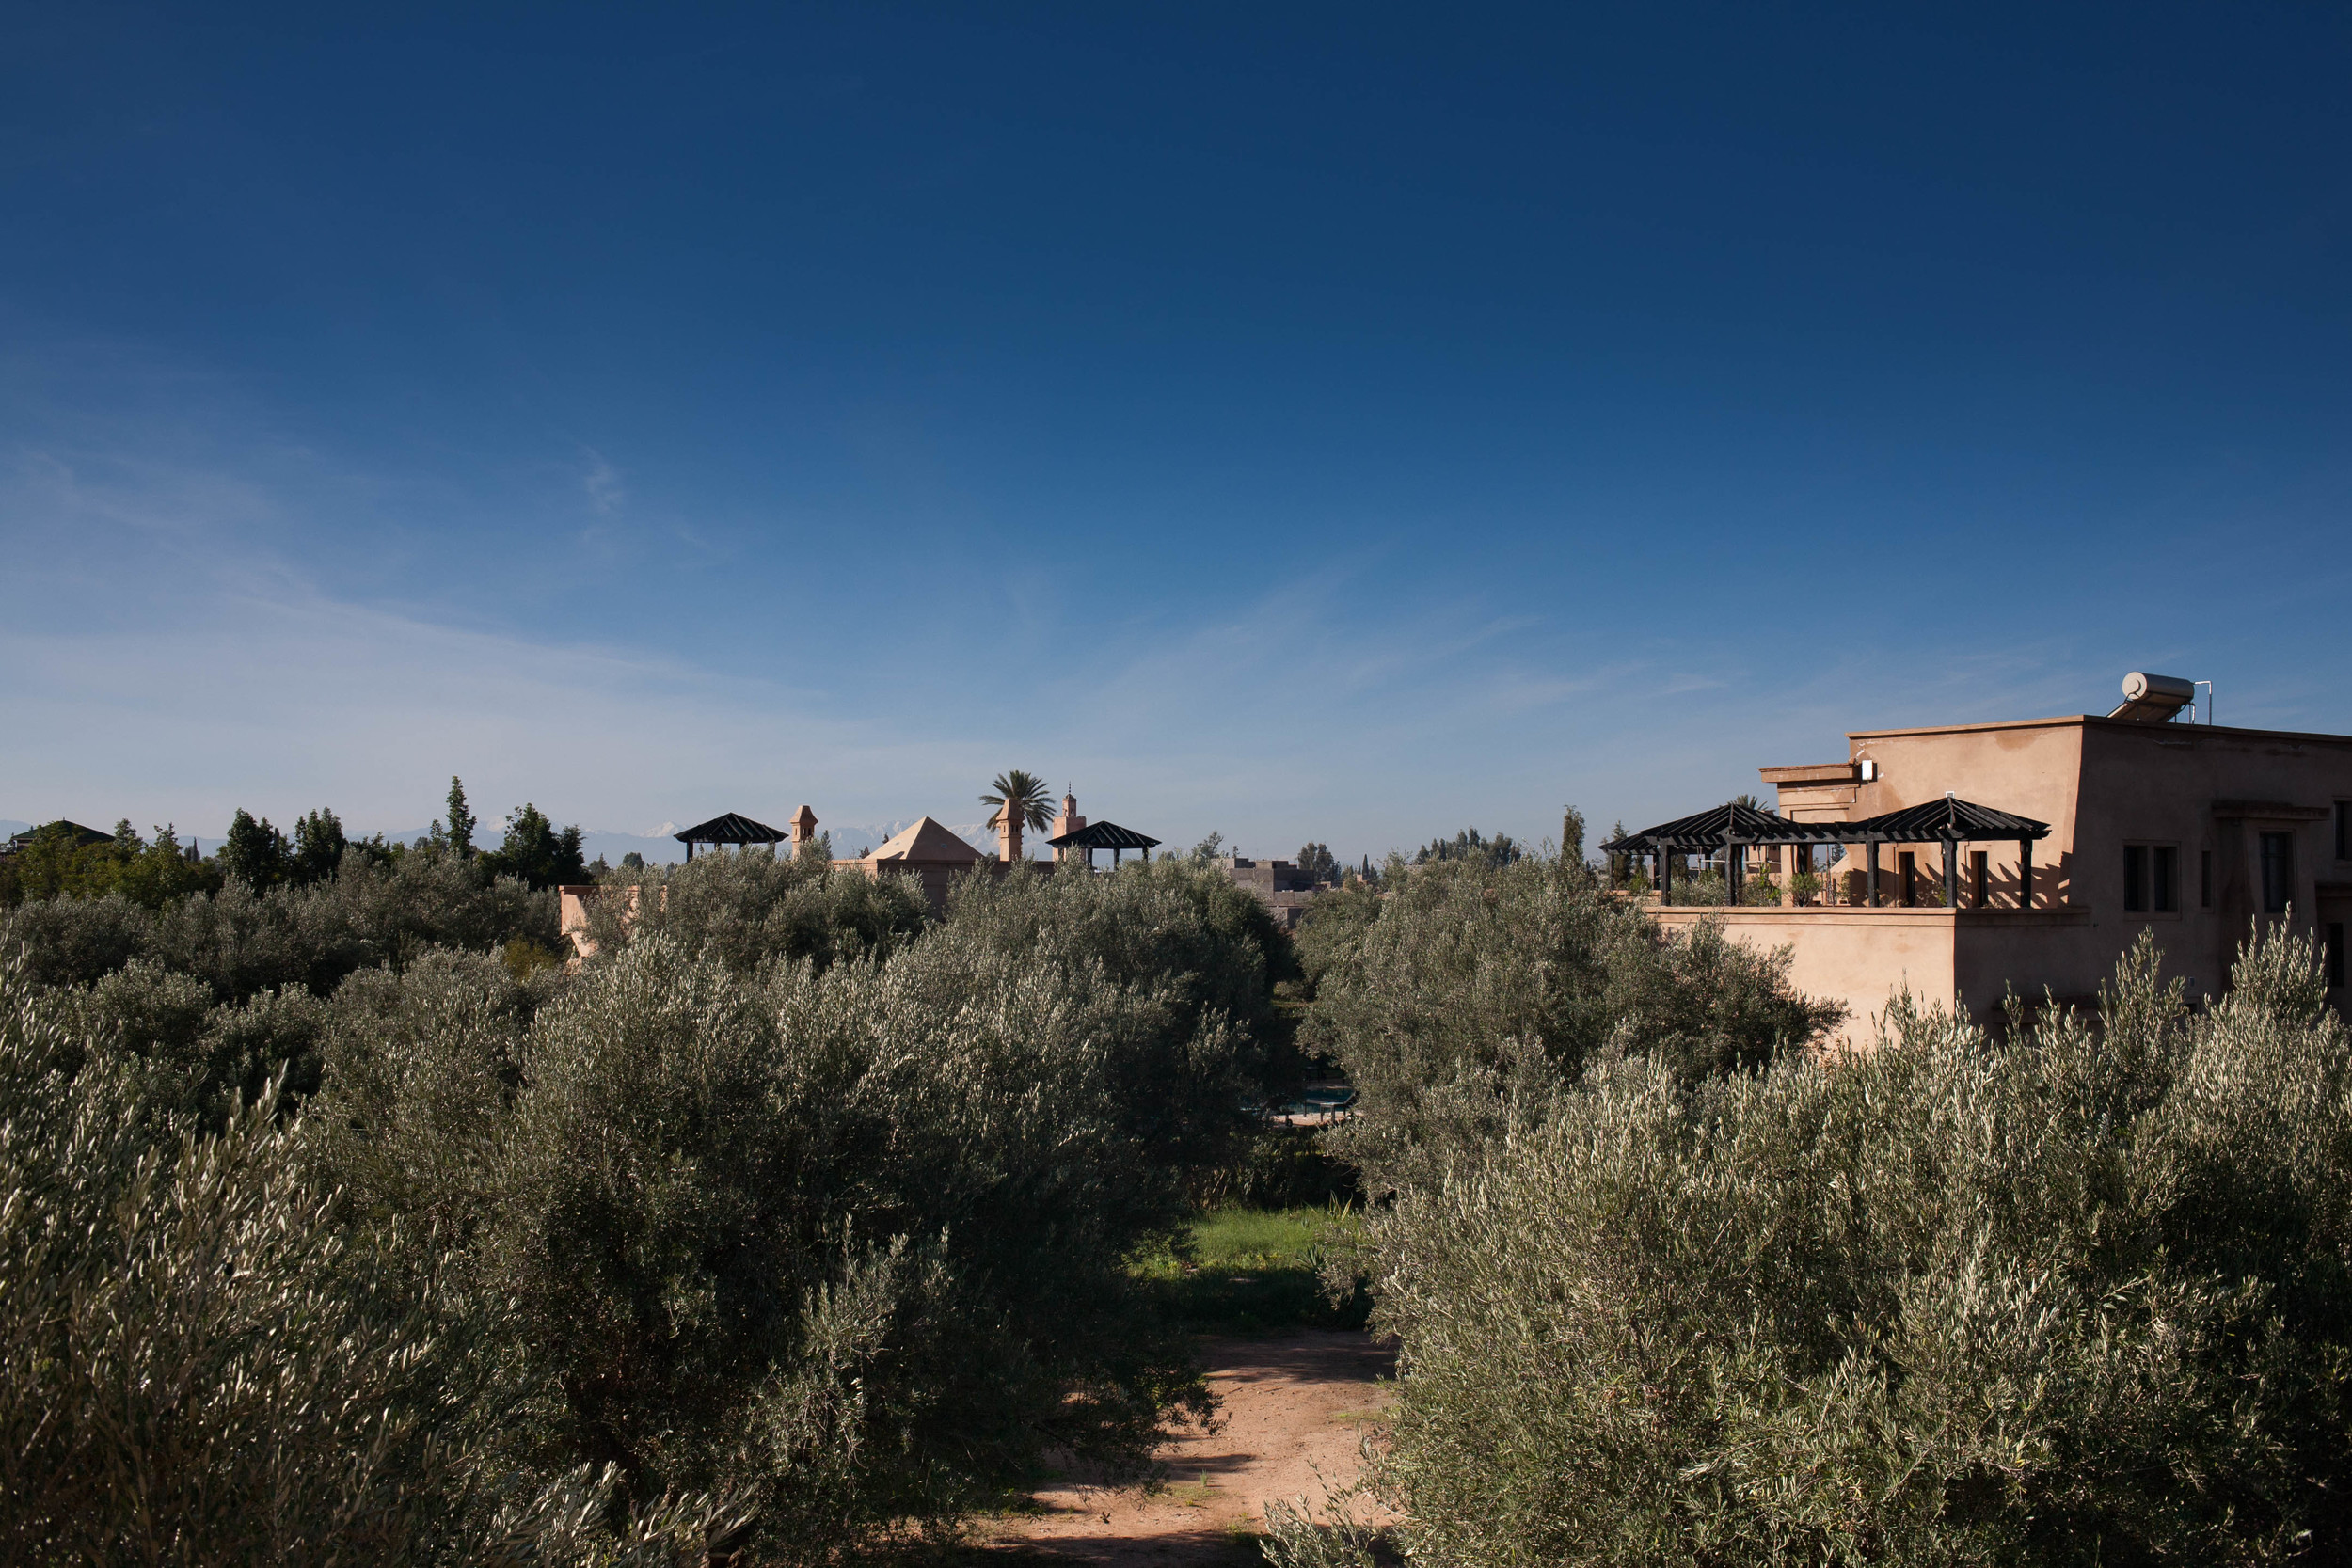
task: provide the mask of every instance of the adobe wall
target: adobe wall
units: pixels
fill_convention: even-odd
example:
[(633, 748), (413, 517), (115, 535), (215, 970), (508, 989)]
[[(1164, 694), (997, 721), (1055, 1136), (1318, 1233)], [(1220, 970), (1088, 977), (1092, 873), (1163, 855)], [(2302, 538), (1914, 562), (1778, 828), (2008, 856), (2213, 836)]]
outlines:
[[(633, 922), (643, 891), (635, 885), (607, 887), (597, 884), (559, 885), (559, 930), (573, 947), (575, 960), (594, 957), (597, 946), (588, 934), (590, 904), (592, 900), (620, 898), (625, 900), (624, 921)], [(667, 891), (664, 887), (660, 908), (666, 911)]]
[(1775, 908), (1651, 909), (1661, 928), (1684, 933), (1704, 919), (1719, 920), (1728, 939), (1759, 951), (1789, 948), (1788, 982), (1804, 995), (1836, 1001), (1847, 1007), (1847, 1021), (1823, 1040), (1828, 1050), (1865, 1050), (1876, 1043), (1877, 1022), (1896, 995), (1905, 990), (1924, 1006), (1955, 1006), (1981, 1024), (1998, 1022), (2010, 988), (2031, 1002), (2052, 993), (2059, 1002), (2085, 1004), (2112, 973), (2117, 948), (2097, 934), (2086, 911), (1953, 911), (1937, 908)]
[[(2165, 954), (2163, 974), (2186, 980), (2192, 996), (2220, 994), (2233, 952), (2260, 917), (2260, 833), (2287, 832), (2294, 838), (2294, 928), (2305, 933), (2330, 921), (2352, 921), (2352, 861), (2335, 856), (2333, 806), (2352, 798), (2352, 738), (2077, 716), (2019, 722), (1852, 734), (1851, 758), (1877, 762), (1880, 777), (1870, 784), (1802, 784), (1785, 792), (1807, 817), (1857, 819), (1938, 800), (1946, 793), (2051, 823), (2051, 833), (2033, 847), (2035, 910), (2064, 913), (2055, 924), (2015, 925), (2018, 847), (1999, 842), (1962, 847), (1963, 927), (1955, 981), (1979, 1017), (2007, 983), (2036, 998), (2045, 986), (2064, 1000), (2088, 1001), (2141, 931), (2151, 931)], [(2176, 911), (2124, 911), (2124, 847), (2133, 844), (2178, 847)], [(1910, 849), (1924, 889), (1940, 888), (1941, 845), (1882, 847), (1882, 895), (1899, 896), (1898, 855)], [(1987, 853), (1992, 911), (1982, 927), (1968, 924), (1968, 850)], [(1863, 868), (1859, 848), (1838, 862), (1841, 871)]]
[(1874, 1017), (1883, 1013), (1890, 996), (1902, 986), (1923, 1000), (1943, 1004), (1952, 996), (1955, 983), (1954, 920), (1949, 911), (1927, 909), (1654, 908), (1649, 911), (1665, 931), (1684, 933), (1707, 918), (1720, 922), (1728, 939), (1759, 951), (1790, 948), (1789, 982), (1801, 994), (1842, 1003), (1849, 1017), (1822, 1041), (1827, 1050), (1862, 1050), (1875, 1043)]
[[(1879, 779), (1853, 786), (1854, 801), (1845, 819), (1857, 820), (1941, 800), (1947, 792), (1976, 803), (2050, 823), (2051, 832), (2033, 846), (2033, 905), (2042, 909), (2070, 899), (2077, 790), (2082, 772), (2083, 734), (2077, 718), (1943, 730), (1859, 733), (1849, 737), (1852, 760), (1876, 762)], [(1962, 847), (1962, 898), (1967, 899), (1967, 851), (1982, 850), (1988, 857), (1988, 885), (1993, 909), (2016, 909), (2019, 904), (2020, 848), (2013, 843), (1994, 842)], [(1881, 846), (1881, 895), (1891, 900), (1899, 896), (1899, 856), (1912, 852), (1921, 882), (1940, 892), (1943, 863), (1941, 844)], [(1839, 869), (1867, 870), (1866, 853), (1857, 847), (1839, 862)]]
[[(2260, 834), (2283, 832), (2294, 840), (2290, 929), (2308, 934), (2318, 922), (2344, 919), (2344, 901), (2332, 887), (2352, 882), (2352, 863), (2335, 856), (2333, 814), (2336, 802), (2352, 799), (2352, 738), (2187, 725), (2139, 725), (2095, 720), (2087, 722), (2083, 818), (2077, 833), (2088, 901), (2130, 932), (2151, 927), (2168, 953), (2168, 969), (2198, 976), (2200, 990), (2218, 991), (2236, 946), (2252, 932), (2261, 911)], [(2180, 851), (2179, 911), (2122, 912), (2124, 846), (2135, 843), (2177, 846)], [(2210, 854), (2210, 886), (2203, 872)]]

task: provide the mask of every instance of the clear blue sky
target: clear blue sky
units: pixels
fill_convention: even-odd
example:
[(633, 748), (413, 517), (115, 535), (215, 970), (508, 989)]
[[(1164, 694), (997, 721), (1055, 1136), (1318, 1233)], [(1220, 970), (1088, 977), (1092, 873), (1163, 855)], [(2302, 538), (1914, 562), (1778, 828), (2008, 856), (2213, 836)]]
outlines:
[(10, 6), (0, 57), (0, 817), (220, 827), (238, 803), (284, 821), (322, 802), (358, 828), (418, 826), (459, 772), (488, 819), (524, 800), (598, 830), (812, 805), (826, 821), (974, 820), (982, 782), (1016, 765), (1076, 785), (1084, 808), (1184, 845), (1213, 828), (1261, 854), (1321, 838), (1351, 859), (1460, 828), (1556, 834), (1561, 802), (1641, 823), (1756, 788), (1756, 766), (1842, 756), (1845, 729), (2105, 708), (2127, 668), (2216, 679), (2223, 721), (2351, 730), (2352, 12), (2320, 6), (2048, 8), (648, 7), (132, 7)]

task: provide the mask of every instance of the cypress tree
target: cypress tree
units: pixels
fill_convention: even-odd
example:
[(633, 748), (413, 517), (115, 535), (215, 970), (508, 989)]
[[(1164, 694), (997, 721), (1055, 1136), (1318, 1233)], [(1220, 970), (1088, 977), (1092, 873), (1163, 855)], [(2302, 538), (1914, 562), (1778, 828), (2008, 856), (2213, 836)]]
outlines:
[(473, 851), (473, 836), (478, 821), (469, 809), (461, 779), (453, 774), (447, 800), (446, 827), (449, 845), (460, 855), (470, 856)]

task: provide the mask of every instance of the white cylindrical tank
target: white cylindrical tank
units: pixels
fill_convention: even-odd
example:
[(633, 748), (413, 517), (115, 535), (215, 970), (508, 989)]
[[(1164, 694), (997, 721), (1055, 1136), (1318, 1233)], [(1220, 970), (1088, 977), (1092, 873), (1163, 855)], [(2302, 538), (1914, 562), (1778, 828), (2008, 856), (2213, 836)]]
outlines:
[(2170, 702), (2185, 706), (2195, 701), (2195, 684), (2192, 680), (2135, 671), (2123, 677), (2122, 689), (2127, 703), (2154, 703)]

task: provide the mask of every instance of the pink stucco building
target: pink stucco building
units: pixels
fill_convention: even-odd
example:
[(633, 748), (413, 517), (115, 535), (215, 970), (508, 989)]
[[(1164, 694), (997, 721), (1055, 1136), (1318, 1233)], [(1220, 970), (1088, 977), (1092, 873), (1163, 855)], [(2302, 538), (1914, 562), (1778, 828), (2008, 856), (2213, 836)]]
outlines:
[[(2141, 931), (2153, 931), (2168, 974), (2184, 979), (2192, 997), (2224, 990), (2233, 951), (2261, 921), (2321, 938), (2334, 1003), (2344, 1006), (2344, 927), (2352, 919), (2352, 736), (2233, 728), (2171, 721), (2183, 704), (2161, 701), (2172, 682), (2105, 717), (2090, 715), (1850, 733), (1844, 759), (1760, 768), (1779, 796), (1774, 820), (1851, 839), (1868, 825), (1917, 819), (1905, 809), (1970, 802), (2048, 830), (2037, 836), (1951, 843), (1948, 903), (1945, 841), (1814, 844), (1756, 842), (1800, 834), (1744, 821), (1735, 863), (1749, 875), (1772, 870), (1780, 888), (1830, 856), (1820, 893), (1802, 906), (1785, 890), (1779, 905), (1701, 908), (1661, 903), (1655, 912), (1669, 928), (1719, 918), (1734, 941), (1791, 950), (1794, 985), (1849, 1006), (1844, 1044), (1867, 1045), (1872, 1019), (1900, 989), (1992, 1022), (2008, 993), (2086, 1004)], [(1880, 852), (1879, 903), (1869, 901), (1871, 849)]]

